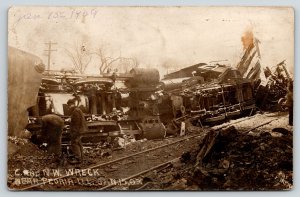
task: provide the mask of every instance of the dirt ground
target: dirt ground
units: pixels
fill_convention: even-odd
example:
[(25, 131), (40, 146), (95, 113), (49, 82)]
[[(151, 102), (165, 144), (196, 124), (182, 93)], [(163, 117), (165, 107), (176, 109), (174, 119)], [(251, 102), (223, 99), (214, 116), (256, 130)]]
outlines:
[[(152, 171), (140, 177), (143, 181), (136, 187), (128, 187), (126, 186), (122, 189), (135, 189), (140, 187), (144, 190), (274, 190), (291, 189), (293, 185), (293, 140), (292, 127), (288, 125), (288, 117), (286, 113), (265, 113), (232, 121), (212, 127), (206, 127), (205, 130), (215, 130), (222, 127), (215, 141), (213, 146), (205, 157), (201, 160), (200, 165), (197, 156), (203, 145), (203, 138), (185, 141), (179, 146), (173, 147), (168, 150), (164, 149), (153, 154), (145, 154), (143, 159), (134, 156), (129, 163), (129, 161), (108, 166), (101, 170), (105, 173), (105, 177), (114, 176), (118, 178), (124, 178), (128, 176), (127, 171), (137, 172), (151, 167), (174, 157), (181, 156), (181, 160), (160, 171)], [(125, 148), (119, 149), (114, 149), (104, 144), (94, 147), (84, 147), (84, 163), (77, 165), (72, 165), (65, 162), (59, 166), (54, 162), (53, 157), (25, 139), (9, 137), (8, 141), (9, 147), (8, 162), (8, 187), (12, 189), (18, 189), (35, 183), (32, 181), (24, 181), (20, 183), (20, 177), (35, 178), (43, 178), (42, 171), (46, 169), (68, 169), (72, 168), (81, 169), (87, 168), (96, 164), (103, 163), (144, 150), (170, 143), (183, 137), (177, 136), (168, 138), (161, 140), (127, 140)], [(71, 187), (60, 185), (56, 187), (55, 184), (50, 186), (43, 189), (60, 190), (98, 189), (94, 186), (83, 186), (79, 184)], [(277, 119), (270, 123), (256, 129), (250, 130), (254, 127), (272, 120)], [(226, 132), (226, 125), (231, 126), (230, 132)], [(194, 133), (187, 133), (187, 136), (196, 134)], [(244, 122), (238, 122), (245, 119)]]
[[(284, 114), (271, 114), (255, 115), (254, 121), (237, 124), (229, 134), (222, 135), (221, 131), (214, 145), (207, 156), (203, 159), (201, 165), (195, 166), (196, 162), (196, 156), (201, 148), (185, 153), (182, 157), (182, 162), (162, 172), (155, 176), (155, 180), (143, 189), (182, 190), (288, 190), (293, 188), (293, 140), (292, 127), (287, 124), (288, 120), (288, 115)], [(257, 123), (261, 124), (275, 118), (279, 119), (265, 126), (246, 132)]]

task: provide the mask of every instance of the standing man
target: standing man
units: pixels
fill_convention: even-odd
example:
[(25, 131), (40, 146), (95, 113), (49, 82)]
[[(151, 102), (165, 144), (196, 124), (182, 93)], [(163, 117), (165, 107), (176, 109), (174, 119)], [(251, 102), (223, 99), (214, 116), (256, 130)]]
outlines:
[(71, 144), (71, 148), (73, 155), (72, 159), (71, 157), (70, 163), (77, 164), (75, 163), (80, 163), (82, 162), (83, 154), (83, 150), (81, 142), (81, 133), (85, 132), (87, 129), (87, 124), (84, 115), (82, 111), (79, 107), (75, 105), (76, 101), (79, 103), (79, 98), (76, 98), (68, 100), (67, 105), (69, 106), (71, 117), (70, 128)]
[(64, 120), (60, 117), (58, 115), (52, 114), (47, 114), (49, 115), (45, 115), (41, 118), (42, 120), (42, 126), (41, 133), (43, 138), (47, 143), (47, 152), (50, 154), (54, 154), (56, 162), (61, 163), (62, 161), (62, 155), (61, 144), (62, 134), (64, 126)]

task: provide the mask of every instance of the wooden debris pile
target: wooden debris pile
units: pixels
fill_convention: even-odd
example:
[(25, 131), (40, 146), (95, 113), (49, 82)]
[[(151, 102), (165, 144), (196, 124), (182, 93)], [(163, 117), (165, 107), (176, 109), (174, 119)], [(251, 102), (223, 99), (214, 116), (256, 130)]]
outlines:
[[(239, 133), (233, 126), (220, 131), (211, 130), (199, 145), (199, 149), (189, 152), (183, 154), (181, 160), (183, 164), (179, 169), (174, 169), (170, 171), (173, 178), (173, 183), (169, 184), (171, 189), (204, 190), (274, 190), (291, 189), (293, 185), (293, 138), (291, 132), (282, 132), (274, 137), (268, 132), (264, 132), (257, 136)], [(186, 187), (175, 188), (181, 181)]]

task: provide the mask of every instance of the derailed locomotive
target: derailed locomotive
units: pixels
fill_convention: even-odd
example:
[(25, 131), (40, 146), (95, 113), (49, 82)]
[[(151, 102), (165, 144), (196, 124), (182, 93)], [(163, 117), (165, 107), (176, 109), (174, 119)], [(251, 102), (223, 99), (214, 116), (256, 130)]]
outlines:
[(63, 134), (63, 143), (68, 143), (70, 134), (69, 128), (70, 120), (70, 112), (67, 104), (67, 100), (76, 98), (77, 102), (76, 105), (81, 108), (85, 116), (87, 122), (88, 130), (82, 134), (81, 141), (84, 143), (92, 143), (107, 139), (109, 137), (123, 136), (120, 127), (117, 121), (119, 111), (115, 110), (117, 101), (114, 99), (117, 98), (112, 90), (113, 81), (111, 78), (103, 77), (102, 78), (90, 76), (80, 76), (72, 74), (60, 74), (46, 73), (42, 81), (35, 106), (28, 109), (29, 115), (29, 123), (26, 128), (27, 129), (32, 132), (32, 139), (38, 143), (41, 143), (42, 136), (40, 136), (41, 124), (40, 119), (43, 115), (50, 114), (57, 114), (65, 120), (65, 126)]
[(143, 138), (153, 139), (154, 138), (163, 138), (168, 134), (177, 134), (180, 122), (188, 119), (192, 119), (192, 124), (196, 125), (203, 124), (213, 124), (233, 117), (252, 113), (255, 108), (255, 103), (252, 82), (240, 77), (237, 71), (230, 69), (226, 66), (226, 72), (199, 74), (194, 76), (181, 78), (160, 80), (159, 72), (155, 69), (134, 68), (128, 74), (118, 75), (115, 73), (109, 76), (85, 76), (67, 73), (61, 74), (46, 73), (41, 85), (37, 100), (37, 104), (29, 109), (29, 123), (26, 128), (32, 132), (34, 138), (37, 138), (41, 127), (39, 123), (39, 118), (44, 115), (52, 113), (61, 116), (65, 121), (65, 127), (63, 135), (63, 143), (69, 143), (69, 124), (70, 120), (67, 101), (74, 97), (78, 98), (78, 105), (85, 114), (89, 130), (82, 134), (82, 143), (97, 143), (103, 140), (110, 140), (116, 137), (121, 137), (125, 135), (131, 135), (138, 139)]
[[(85, 144), (94, 144), (103, 141), (111, 141), (118, 137), (122, 137), (125, 135), (130, 135), (136, 138), (141, 138), (145, 137), (150, 138), (165, 137), (165, 131), (164, 125), (160, 122), (156, 114), (153, 116), (148, 116), (148, 110), (156, 103), (153, 99), (149, 107), (143, 108), (146, 113), (141, 113), (140, 108), (142, 104), (146, 104), (152, 97), (156, 90), (159, 83), (159, 74), (157, 70), (153, 69), (133, 69), (130, 73), (119, 75), (114, 74), (110, 75), (100, 76), (77, 75), (69, 71), (51, 71), (45, 72), (40, 87), (35, 105), (28, 109), (29, 122), (26, 127), (32, 134), (32, 139), (35, 143), (42, 144), (44, 139), (41, 135), (41, 117), (47, 114), (56, 114), (64, 119), (65, 124), (62, 141), (67, 145), (70, 141), (70, 112), (67, 104), (67, 100), (76, 98), (76, 105), (81, 108), (85, 116), (87, 122), (88, 130), (81, 134), (81, 141)], [(133, 84), (143, 84), (138, 82), (137, 79), (142, 79), (150, 74), (152, 82), (147, 81), (147, 86), (140, 87)], [(151, 136), (153, 131), (158, 131), (162, 134)], [(154, 120), (155, 125), (151, 124)]]

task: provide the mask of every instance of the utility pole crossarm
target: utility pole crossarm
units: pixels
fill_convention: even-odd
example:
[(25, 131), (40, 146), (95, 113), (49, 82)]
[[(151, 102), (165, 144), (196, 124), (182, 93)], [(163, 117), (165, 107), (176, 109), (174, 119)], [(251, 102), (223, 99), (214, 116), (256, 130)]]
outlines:
[(47, 69), (49, 72), (50, 68), (50, 64), (51, 56), (51, 52), (54, 52), (58, 50), (56, 49), (52, 49), (52, 45), (58, 44), (53, 42), (50, 41), (50, 42), (44, 44), (48, 45), (48, 49), (43, 51), (47, 52), (47, 55), (45, 56), (48, 56), (48, 60)]

